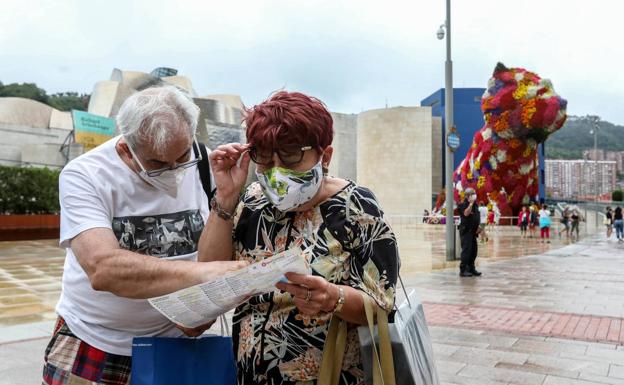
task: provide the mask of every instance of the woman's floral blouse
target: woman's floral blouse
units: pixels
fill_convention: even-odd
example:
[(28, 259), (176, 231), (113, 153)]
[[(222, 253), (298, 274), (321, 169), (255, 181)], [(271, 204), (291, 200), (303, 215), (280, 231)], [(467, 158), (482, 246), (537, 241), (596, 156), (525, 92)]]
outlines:
[[(281, 212), (274, 208), (264, 196), (258, 182), (250, 185), (238, 207), (233, 236), (235, 259), (255, 262), (294, 247), (301, 247), (315, 274), (335, 284), (350, 286), (369, 295), (381, 306), (389, 310), (393, 308), (399, 263), (396, 239), (371, 191), (350, 181), (347, 186), (331, 198), (318, 206), (305, 212)], [(273, 292), (253, 297), (235, 310), (233, 330), (234, 352), (237, 362), (239, 384), (314, 384), (318, 372), (331, 314), (310, 317), (299, 313), (290, 294), (277, 290)], [(356, 326), (350, 324), (340, 384), (363, 384), (363, 374), (360, 357), (360, 349)]]

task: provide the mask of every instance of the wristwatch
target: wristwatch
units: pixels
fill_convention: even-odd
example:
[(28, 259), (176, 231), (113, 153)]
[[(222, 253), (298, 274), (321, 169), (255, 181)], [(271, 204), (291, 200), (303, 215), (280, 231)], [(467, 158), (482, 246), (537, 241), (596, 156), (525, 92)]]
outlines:
[(341, 311), (345, 302), (345, 298), (344, 291), (342, 287), (338, 286), (339, 292), (339, 297), (337, 302), (334, 308), (331, 313), (336, 313)]
[(217, 215), (222, 219), (228, 221), (232, 220), (234, 216), (234, 212), (230, 212), (232, 213), (226, 211), (219, 205), (215, 196), (213, 198), (210, 203), (210, 207), (212, 211), (216, 212)]

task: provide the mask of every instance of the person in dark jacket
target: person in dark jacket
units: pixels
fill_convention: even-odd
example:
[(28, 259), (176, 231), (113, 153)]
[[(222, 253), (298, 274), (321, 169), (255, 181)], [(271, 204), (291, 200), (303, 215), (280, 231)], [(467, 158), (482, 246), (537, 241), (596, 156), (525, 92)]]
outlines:
[(479, 231), (480, 217), (478, 209), (475, 204), (477, 197), (475, 190), (468, 187), (465, 191), (464, 201), (458, 205), (460, 220), (459, 229), (461, 245), (461, 250), (460, 277), (466, 277), (479, 276), (482, 274), (475, 269), (475, 262), (477, 255), (478, 248), (477, 243), (477, 238)]

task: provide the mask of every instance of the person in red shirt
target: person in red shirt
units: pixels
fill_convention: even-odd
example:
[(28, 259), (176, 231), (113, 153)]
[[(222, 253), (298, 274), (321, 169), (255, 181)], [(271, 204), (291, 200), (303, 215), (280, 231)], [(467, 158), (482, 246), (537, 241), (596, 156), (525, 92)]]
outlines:
[(527, 228), (529, 224), (530, 218), (530, 214), (526, 206), (523, 206), (518, 216), (518, 221), (517, 223), (520, 228), (521, 233), (521, 237), (524, 238), (526, 237)]

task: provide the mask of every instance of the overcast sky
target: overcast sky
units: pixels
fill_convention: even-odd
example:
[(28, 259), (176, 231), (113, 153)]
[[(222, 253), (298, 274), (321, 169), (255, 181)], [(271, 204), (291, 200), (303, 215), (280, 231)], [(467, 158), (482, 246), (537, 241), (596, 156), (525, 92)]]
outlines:
[[(51, 93), (63, 91), (91, 92), (95, 82), (109, 78), (113, 68), (148, 72), (159, 66), (171, 66), (190, 79), (199, 95), (219, 93), (239, 94), (247, 105), (257, 104), (276, 89), (297, 90), (319, 97), (334, 111), (355, 113), (388, 105), (413, 106), (444, 84), (445, 43), (436, 39), (436, 31), (445, 18), (444, 0), (413, 1), (316, 1), (278, 0), (164, 1), (3, 0), (0, 15), (0, 79), (3, 83), (34, 82)], [(513, 66), (524, 67), (552, 80), (556, 91), (569, 101), (568, 113), (576, 115), (595, 114), (614, 123), (624, 124), (624, 36), (622, 29), (623, 0), (577, 0), (454, 0), (452, 16), (454, 83), (455, 87), (484, 87), (497, 61)]]

